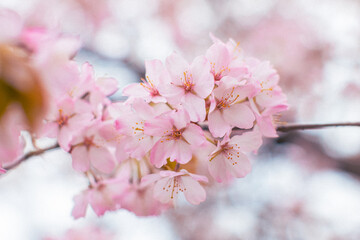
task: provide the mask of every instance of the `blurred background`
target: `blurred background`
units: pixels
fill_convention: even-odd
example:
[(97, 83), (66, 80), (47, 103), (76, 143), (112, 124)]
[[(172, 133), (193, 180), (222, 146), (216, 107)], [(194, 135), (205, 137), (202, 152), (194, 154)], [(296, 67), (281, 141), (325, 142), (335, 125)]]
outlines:
[[(174, 49), (190, 60), (203, 53), (211, 45), (210, 32), (225, 42), (229, 37), (240, 43), (245, 55), (270, 61), (280, 73), (281, 80), (280, 84), (288, 97), (290, 110), (282, 115), (282, 121), (290, 123), (323, 123), (360, 121), (360, 0), (295, 0), (291, 1), (283, 0), (176, 0), (0, 0), (0, 6), (16, 10), (25, 20), (25, 25), (59, 28), (63, 31), (81, 38), (85, 45), (75, 59), (80, 63), (88, 61), (93, 65), (98, 76), (112, 76), (117, 78), (121, 87), (140, 80), (144, 73), (144, 60), (155, 59), (164, 60)], [(72, 197), (87, 187), (87, 180), (72, 170), (69, 156), (59, 150), (35, 157), (0, 179), (0, 225), (1, 239), (8, 240), (38, 239), (63, 236), (68, 229), (85, 229), (95, 227), (118, 239), (316, 239), (321, 240), (360, 239), (360, 128), (351, 127), (295, 132), (280, 134), (279, 139), (267, 139), (257, 155), (252, 157), (253, 171), (246, 178), (237, 180), (229, 186), (218, 185), (209, 190), (207, 200), (198, 206), (183, 204), (159, 217), (140, 218), (125, 210), (109, 212), (99, 219), (90, 209), (85, 219), (75, 220), (70, 215), (73, 206)], [(120, 91), (111, 98), (115, 100), (123, 100)]]

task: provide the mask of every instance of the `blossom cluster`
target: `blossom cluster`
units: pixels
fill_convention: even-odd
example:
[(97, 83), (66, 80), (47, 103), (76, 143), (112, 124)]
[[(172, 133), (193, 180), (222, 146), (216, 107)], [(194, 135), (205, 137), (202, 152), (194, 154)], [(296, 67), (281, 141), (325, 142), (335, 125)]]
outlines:
[[(117, 89), (117, 81), (113, 78), (95, 76), (93, 68), (88, 62), (79, 67), (72, 58), (81, 45), (77, 39), (60, 35), (45, 29), (24, 28), (16, 15), (12, 16), (18, 23), (19, 31), (12, 37), (13, 47), (24, 49), (28, 57), (29, 65), (39, 74), (46, 101), (46, 110), (39, 125), (31, 132), (34, 138), (48, 137), (57, 139), (60, 147), (71, 155), (73, 168), (89, 178), (89, 187), (74, 197), (75, 204), (72, 214), (75, 218), (84, 217), (89, 204), (99, 217), (107, 211), (113, 211), (121, 208), (129, 210), (140, 216), (160, 214), (164, 210), (174, 206), (177, 197), (181, 192), (190, 204), (198, 204), (206, 199), (206, 190), (214, 181), (227, 183), (236, 178), (245, 177), (251, 170), (251, 164), (247, 155), (258, 150), (262, 143), (262, 137), (276, 137), (276, 115), (287, 109), (286, 98), (278, 84), (279, 76), (269, 63), (252, 58), (245, 58), (238, 44), (231, 40), (225, 43), (213, 37), (214, 42), (203, 56), (196, 57), (190, 64), (179, 53), (172, 53), (163, 63), (159, 60), (145, 61), (146, 73), (142, 82), (129, 85), (123, 89), (123, 94), (129, 98), (122, 102), (112, 102), (109, 98)], [(20, 124), (14, 144), (15, 154), (0, 153), (12, 159), (8, 161), (0, 160), (5, 167), (8, 162), (15, 161), (23, 144), (19, 139), (20, 130), (28, 129)]]

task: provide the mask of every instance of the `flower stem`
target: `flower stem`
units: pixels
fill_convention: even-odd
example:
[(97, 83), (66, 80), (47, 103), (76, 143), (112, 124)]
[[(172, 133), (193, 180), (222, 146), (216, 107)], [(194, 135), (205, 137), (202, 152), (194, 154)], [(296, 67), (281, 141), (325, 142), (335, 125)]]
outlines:
[(21, 157), (21, 158), (11, 165), (10, 165), (4, 168), (7, 170), (10, 170), (15, 168), (23, 162), (28, 159), (34, 156), (37, 156), (43, 154), (43, 153), (51, 150), (58, 149), (60, 147), (58, 143), (57, 143), (53, 145), (43, 149), (39, 149), (31, 152), (29, 152)]
[(337, 123), (319, 124), (295, 124), (280, 126), (279, 126), (275, 129), (280, 132), (286, 132), (300, 130), (320, 129), (324, 128), (333, 127), (355, 126), (360, 127), (360, 122), (351, 122), (347, 123)]

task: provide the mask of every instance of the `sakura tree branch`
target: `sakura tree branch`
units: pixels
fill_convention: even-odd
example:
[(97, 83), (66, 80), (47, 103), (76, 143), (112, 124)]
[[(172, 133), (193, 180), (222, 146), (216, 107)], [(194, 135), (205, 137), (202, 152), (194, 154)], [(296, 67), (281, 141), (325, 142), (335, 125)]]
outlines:
[(275, 129), (280, 132), (286, 132), (300, 130), (301, 130), (320, 129), (330, 127), (338, 127), (351, 126), (355, 126), (360, 127), (360, 122), (351, 122), (347, 123), (338, 123), (320, 124), (295, 124), (280, 126), (279, 126)]
[(29, 152), (21, 157), (20, 159), (13, 164), (6, 167), (5, 168), (6, 170), (10, 170), (15, 168), (23, 162), (30, 158), (34, 156), (37, 156), (42, 154), (46, 152), (51, 150), (58, 149), (60, 147), (58, 143), (57, 143), (53, 145), (43, 149), (39, 149), (34, 151)]

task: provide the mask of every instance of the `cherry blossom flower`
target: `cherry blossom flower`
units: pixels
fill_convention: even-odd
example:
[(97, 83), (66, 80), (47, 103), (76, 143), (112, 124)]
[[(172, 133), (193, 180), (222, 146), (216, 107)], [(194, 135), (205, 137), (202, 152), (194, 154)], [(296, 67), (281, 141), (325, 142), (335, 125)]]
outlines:
[(257, 90), (253, 85), (238, 84), (236, 80), (230, 77), (223, 77), (223, 79), (219, 82), (219, 86), (213, 91), (214, 100), (211, 105), (208, 117), (209, 129), (214, 137), (222, 137), (233, 127), (237, 127), (247, 129), (251, 128), (253, 126), (255, 118), (253, 113), (248, 105), (247, 100), (248, 98), (253, 96)]
[(184, 193), (186, 199), (191, 203), (196, 205), (202, 202), (206, 199), (206, 193), (204, 189), (199, 182), (208, 182), (208, 179), (204, 176), (189, 173), (189, 172), (183, 169), (178, 172), (170, 171), (161, 171), (156, 174), (151, 174), (146, 176), (142, 178), (142, 184), (147, 185), (155, 183), (154, 190), (154, 198), (158, 200), (163, 203), (168, 203), (174, 201), (179, 193), (182, 192)]
[(236, 47), (238, 47), (238, 43), (232, 50), (229, 49), (231, 45), (228, 46), (219, 40), (218, 40), (206, 51), (206, 57), (209, 61), (211, 66), (211, 72), (214, 77), (214, 81), (217, 82), (221, 80), (223, 76), (228, 76), (233, 77), (239, 79), (246, 77), (248, 73), (248, 69), (244, 62), (236, 57)]
[(88, 189), (75, 196), (74, 199), (75, 205), (72, 211), (72, 216), (76, 219), (86, 216), (86, 210), (88, 205), (90, 205), (96, 214), (98, 216), (102, 216), (107, 211), (112, 211), (120, 208), (119, 204), (114, 200), (118, 195), (122, 193), (125, 185), (123, 183), (124, 180), (120, 178), (121, 179), (116, 179), (104, 180), (96, 183), (92, 183), (92, 186)]
[(75, 135), (85, 127), (90, 125), (93, 119), (93, 115), (89, 112), (90, 106), (81, 100), (76, 101), (70, 98), (66, 97), (58, 101), (56, 108), (55, 106), (47, 115), (45, 123), (38, 133), (40, 137), (50, 137), (57, 138), (60, 146), (67, 152), (70, 148), (69, 143)]
[(258, 126), (261, 133), (266, 137), (273, 138), (278, 136), (277, 132), (276, 131), (276, 120), (274, 119), (274, 115), (279, 113), (288, 109), (288, 105), (284, 104), (280, 104), (276, 106), (267, 108), (262, 111), (259, 111), (257, 106), (253, 99), (251, 99), (250, 102), (251, 108), (252, 108), (255, 115), (257, 126)]
[(47, 237), (42, 240), (111, 240), (115, 239), (113, 234), (102, 229), (98, 227), (92, 226), (87, 226), (79, 229), (72, 229), (68, 230), (64, 236), (53, 238), (55, 237)]
[(0, 119), (0, 173), (4, 173), (7, 171), (4, 169), (7, 165), (15, 163), (21, 156), (23, 154), (25, 145), (25, 141), (21, 134), (22, 129), (25, 124), (22, 123), (23, 117), (17, 109), (12, 106)]
[(180, 55), (173, 53), (166, 60), (166, 65), (169, 75), (166, 82), (158, 88), (162, 96), (165, 96), (171, 105), (178, 106), (180, 103), (189, 114), (191, 121), (204, 121), (206, 114), (205, 103), (204, 99), (208, 97), (213, 89), (214, 83), (213, 78), (210, 73), (210, 65), (206, 58), (202, 56), (195, 58), (190, 66)]
[(158, 139), (160, 137), (155, 137), (148, 135), (144, 133), (144, 125), (147, 120), (151, 120), (162, 112), (157, 111), (149, 105), (142, 99), (136, 97), (131, 104), (123, 104), (113, 105), (109, 110), (112, 114), (114, 116), (113, 112), (122, 113), (117, 117), (115, 122), (116, 128), (119, 133), (124, 135), (123, 139), (124, 143), (124, 150), (133, 158), (141, 158), (147, 153), (148, 153)]
[(81, 172), (84, 172), (89, 170), (91, 166), (100, 171), (104, 173), (111, 173), (115, 166), (115, 157), (109, 146), (107, 145), (107, 141), (103, 138), (102, 138), (100, 133), (102, 129), (107, 127), (107, 124), (102, 124), (101, 122), (97, 122), (92, 125), (86, 128), (80, 133), (76, 136), (73, 139), (70, 143), (71, 144), (71, 148), (70, 152), (72, 157), (72, 164), (74, 169)]
[(160, 95), (158, 88), (163, 83), (163, 79), (165, 74), (164, 72), (165, 70), (161, 61), (159, 60), (152, 60), (150, 61), (145, 61), (146, 74), (145, 78), (146, 79), (142, 78), (142, 83), (137, 83), (131, 84), (125, 87), (122, 92), (124, 96), (129, 96), (131, 100), (131, 98), (141, 98), (148, 102), (152, 102), (156, 103), (161, 102), (166, 102), (166, 99)]
[(251, 164), (248, 158), (244, 153), (255, 151), (261, 146), (262, 142), (261, 134), (256, 129), (255, 131), (247, 132), (241, 135), (236, 135), (230, 139), (229, 134), (225, 135), (224, 139), (222, 141), (218, 141), (217, 147), (209, 156), (209, 163), (208, 165), (210, 174), (214, 177), (216, 181), (221, 182), (228, 182), (234, 178), (234, 177), (239, 178), (245, 177), (251, 170)]
[(159, 201), (153, 197), (154, 189), (154, 185), (149, 185), (145, 186), (137, 184), (129, 184), (129, 186), (121, 197), (120, 201), (121, 207), (130, 211), (134, 213), (138, 216), (155, 216), (160, 214), (164, 211), (173, 206), (169, 203), (164, 204)]
[(252, 73), (250, 81), (258, 85), (260, 92), (256, 94), (255, 99), (256, 97), (256, 103), (263, 108), (270, 107), (280, 104), (286, 104), (286, 96), (282, 92), (281, 88), (278, 85), (279, 80), (279, 76), (274, 68), (273, 69), (269, 62), (261, 62), (256, 59), (250, 59), (246, 62), (248, 62)]
[(151, 151), (150, 160), (152, 164), (159, 168), (166, 163), (167, 159), (171, 161), (175, 161), (179, 163), (184, 164), (190, 161), (192, 157), (192, 149), (201, 145), (205, 140), (205, 138), (201, 127), (190, 122), (190, 118), (186, 111), (182, 110), (177, 111), (172, 111), (161, 115), (149, 121), (145, 122), (144, 133), (147, 135), (161, 137), (154, 145)]

